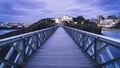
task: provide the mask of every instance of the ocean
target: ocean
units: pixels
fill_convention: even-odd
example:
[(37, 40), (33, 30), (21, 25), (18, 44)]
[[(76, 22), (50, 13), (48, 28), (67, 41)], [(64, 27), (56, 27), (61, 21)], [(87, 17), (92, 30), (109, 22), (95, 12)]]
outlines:
[(16, 30), (0, 30), (0, 35), (3, 34), (8, 33)]
[(113, 31), (102, 31), (102, 34), (105, 36), (109, 37), (120, 40), (120, 30), (115, 30)]

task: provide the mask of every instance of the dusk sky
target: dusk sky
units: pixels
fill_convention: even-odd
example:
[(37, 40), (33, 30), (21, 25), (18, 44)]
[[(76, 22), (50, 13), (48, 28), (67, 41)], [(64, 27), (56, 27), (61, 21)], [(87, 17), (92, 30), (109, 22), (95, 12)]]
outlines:
[(75, 17), (81, 15), (85, 17), (86, 18), (90, 18), (94, 17), (98, 15), (105, 15), (103, 16), (112, 15), (120, 15), (120, 0), (0, 0), (0, 21), (13, 22), (34, 22), (39, 20), (43, 18), (52, 17), (59, 17), (65, 15), (69, 15)]

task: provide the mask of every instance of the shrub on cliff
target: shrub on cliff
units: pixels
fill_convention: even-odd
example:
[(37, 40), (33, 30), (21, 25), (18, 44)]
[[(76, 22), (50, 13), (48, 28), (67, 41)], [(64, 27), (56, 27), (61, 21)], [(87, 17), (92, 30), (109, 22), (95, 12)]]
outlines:
[(101, 34), (101, 28), (98, 27), (96, 23), (92, 22), (88, 21), (90, 20), (86, 20), (82, 17), (84, 16), (79, 16), (75, 18), (73, 18), (74, 23), (75, 22), (77, 22), (77, 25), (76, 23), (72, 24), (66, 21), (64, 21), (64, 25), (67, 26), (75, 28), (86, 31), (98, 34)]
[(120, 29), (120, 22), (119, 22), (115, 24), (117, 25), (112, 28), (116, 28)]
[(8, 37), (17, 35), (25, 33), (34, 31), (46, 28), (51, 27), (56, 25), (52, 19), (50, 18), (45, 18), (47, 19), (43, 19), (33, 24), (28, 27), (21, 29), (19, 29), (19, 30), (8, 33), (4, 34), (5, 35), (0, 35), (0, 39)]

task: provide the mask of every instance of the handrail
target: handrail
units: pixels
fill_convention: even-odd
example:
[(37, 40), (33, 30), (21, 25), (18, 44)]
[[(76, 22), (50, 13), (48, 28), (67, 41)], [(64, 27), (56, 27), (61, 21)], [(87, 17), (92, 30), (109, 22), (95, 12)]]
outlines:
[(63, 27), (66, 31), (75, 41), (83, 50), (85, 52), (89, 55), (90, 58), (102, 68), (120, 68), (120, 41), (118, 40), (107, 37), (100, 35), (84, 31), (69, 27), (63, 26)]
[(27, 60), (37, 48), (39, 48), (41, 45), (43, 43), (48, 39), (57, 28), (57, 26), (48, 28), (40, 30), (39, 30), (32, 32), (27, 33), (15, 36), (3, 39), (0, 40), (0, 68), (7, 68), (5, 67), (10, 68), (17, 68), (23, 64), (25, 60)]

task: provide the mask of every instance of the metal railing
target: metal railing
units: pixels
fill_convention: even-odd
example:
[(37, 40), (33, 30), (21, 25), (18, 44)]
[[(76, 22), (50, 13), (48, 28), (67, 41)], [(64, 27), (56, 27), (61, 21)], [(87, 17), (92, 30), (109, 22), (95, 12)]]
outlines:
[(91, 59), (101, 67), (99, 68), (120, 68), (120, 41), (118, 40), (117, 40), (107, 37), (100, 35), (99, 35), (92, 33), (80, 30), (74, 28), (66, 27), (64, 25), (64, 28), (69, 35), (73, 38), (78, 45), (82, 48), (84, 52), (88, 54)]
[(24, 62), (24, 61), (30, 57), (35, 50), (36, 52), (36, 49), (40, 47), (42, 43), (44, 43), (52, 34), (57, 28), (58, 27), (52, 27), (48, 28), (32, 32), (23, 34), (16, 36), (10, 37), (5, 39), (1, 39), (0, 42), (0, 68), (17, 68), (21, 66)]

